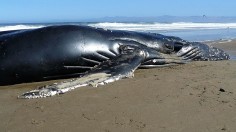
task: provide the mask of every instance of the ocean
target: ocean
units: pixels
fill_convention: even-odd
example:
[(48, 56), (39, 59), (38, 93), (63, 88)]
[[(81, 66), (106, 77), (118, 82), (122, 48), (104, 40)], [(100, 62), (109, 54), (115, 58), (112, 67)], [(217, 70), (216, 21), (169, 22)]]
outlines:
[[(52, 25), (84, 25), (108, 29), (119, 30), (126, 30), (144, 32), (159, 33), (165, 35), (176, 36), (189, 41), (198, 41), (202, 42), (211, 41), (231, 41), (232, 39), (236, 39), (236, 23), (232, 22), (233, 23), (225, 23), (221, 22), (215, 23), (208, 23), (184, 22), (160, 23), (162, 22), (142, 23), (137, 22), (133, 23), (129, 23), (101, 22), (94, 22), (90, 23), (82, 22), (74, 22), (72, 23), (42, 23), (14, 24), (0, 24), (0, 32), (3, 31), (13, 30), (24, 29), (34, 29)], [(236, 55), (232, 55), (233, 58), (236, 59)]]
[(122, 30), (126, 30), (143, 32), (147, 32), (158, 33), (166, 35), (177, 36), (183, 39), (190, 41), (208, 41), (221, 40), (225, 40), (236, 39), (236, 23), (196, 23), (186, 22), (164, 23), (107, 23), (109, 22), (101, 23), (84, 23), (86, 22), (81, 23), (77, 22), (79, 23), (38, 23), (30, 24), (32, 23), (26, 24), (0, 24), (0, 31), (14, 30), (21, 29), (32, 29), (53, 25), (63, 25), (67, 24), (76, 25), (86, 25), (90, 26), (103, 28), (107, 29)]

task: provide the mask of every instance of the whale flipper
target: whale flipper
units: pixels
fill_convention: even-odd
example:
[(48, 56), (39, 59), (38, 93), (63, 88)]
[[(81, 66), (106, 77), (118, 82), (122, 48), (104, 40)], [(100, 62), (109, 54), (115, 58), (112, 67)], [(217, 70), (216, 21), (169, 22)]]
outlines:
[(43, 86), (38, 88), (38, 89), (27, 92), (19, 96), (19, 98), (39, 98), (57, 95), (58, 94), (62, 94), (64, 93), (83, 86), (87, 86), (89, 85), (95, 87), (119, 80), (123, 78), (127, 78), (132, 77), (134, 72), (140, 65), (145, 58), (146, 54), (144, 51), (139, 48), (134, 46), (122, 45), (121, 47), (120, 45), (120, 50), (121, 54), (114, 59), (105, 61), (96, 66), (91, 70), (87, 72), (82, 76), (78, 78), (75, 78), (71, 80), (58, 83), (50, 85)]

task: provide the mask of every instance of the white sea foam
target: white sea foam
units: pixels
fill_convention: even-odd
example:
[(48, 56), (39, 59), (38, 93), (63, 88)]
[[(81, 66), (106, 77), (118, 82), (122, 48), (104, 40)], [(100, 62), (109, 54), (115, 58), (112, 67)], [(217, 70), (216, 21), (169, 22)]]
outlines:
[[(212, 29), (236, 29), (236, 23), (195, 23), (187, 22), (169, 23), (108, 23), (104, 22), (106, 23), (98, 23), (88, 24), (88, 26), (90, 26), (108, 29), (126, 30), (137, 31), (150, 31), (173, 30), (185, 30)], [(21, 24), (23, 25), (16, 25), (0, 26), (0, 31), (16, 30), (23, 29), (32, 29), (44, 27), (46, 25), (25, 25)]]
[[(172, 23), (108, 23), (104, 22), (106, 23), (98, 23), (88, 24), (88, 26), (90, 26), (108, 29), (126, 30), (137, 31), (150, 31), (169, 30), (189, 30), (208, 29), (236, 29), (236, 23), (195, 23), (187, 22), (189, 23), (184, 22)], [(16, 30), (23, 29), (32, 29), (44, 27), (46, 25), (25, 25), (21, 24), (23, 25), (14, 25), (4, 26), (0, 26), (0, 31)]]
[(0, 26), (0, 31), (8, 31), (13, 30), (28, 29), (34, 29), (44, 27), (43, 25), (11, 25), (9, 26)]
[(142, 31), (163, 30), (188, 30), (193, 29), (191, 30), (206, 29), (236, 29), (236, 23), (192, 23), (180, 22), (178, 23), (101, 23), (89, 24), (89, 26), (104, 28), (109, 29), (127, 30), (136, 31)]

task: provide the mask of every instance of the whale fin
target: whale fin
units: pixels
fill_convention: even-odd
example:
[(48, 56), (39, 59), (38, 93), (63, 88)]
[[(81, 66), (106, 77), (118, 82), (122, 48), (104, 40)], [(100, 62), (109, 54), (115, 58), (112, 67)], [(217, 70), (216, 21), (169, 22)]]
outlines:
[(121, 54), (114, 59), (112, 60), (108, 60), (101, 63), (97, 66), (92, 69), (79, 78), (75, 78), (68, 81), (66, 81), (50, 85), (40, 87), (40, 88), (25, 93), (19, 96), (18, 98), (40, 98), (45, 97), (52, 96), (65, 93), (72, 90), (80, 87), (89, 85), (95, 87), (116, 81), (124, 78), (128, 78), (133, 77), (133, 74), (135, 70), (139, 67), (141, 63), (145, 58), (146, 55), (144, 51), (137, 47), (133, 46), (126, 46), (122, 45), (121, 44), (120, 49)]

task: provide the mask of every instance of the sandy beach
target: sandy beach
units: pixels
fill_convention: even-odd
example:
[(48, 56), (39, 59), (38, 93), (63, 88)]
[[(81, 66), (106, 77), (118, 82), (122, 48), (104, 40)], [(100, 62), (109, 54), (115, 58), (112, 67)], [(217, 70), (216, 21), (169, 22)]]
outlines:
[[(53, 131), (62, 132), (66, 131), (85, 132), (134, 132), (208, 132), (236, 132), (236, 61), (231, 61), (205, 62), (192, 62), (187, 64), (175, 66), (152, 69), (140, 69), (136, 71), (134, 78), (121, 80), (107, 85), (96, 88), (90, 87), (84, 87), (65, 94), (49, 98), (35, 99), (17, 99), (17, 96), (36, 87), (58, 81), (39, 82), (0, 87), (0, 131), (7, 132), (32, 131), (37, 132), (46, 131)], [(213, 44), (234, 54), (236, 50), (236, 41)]]

